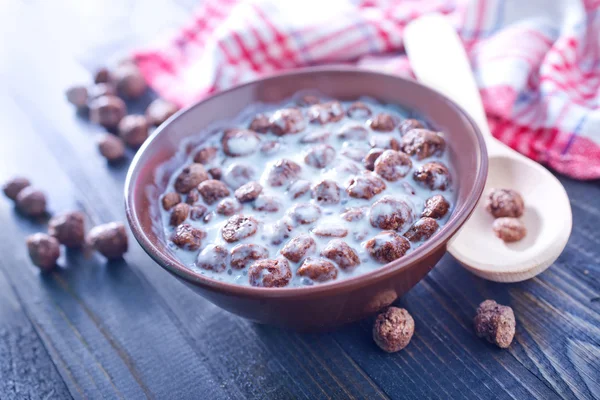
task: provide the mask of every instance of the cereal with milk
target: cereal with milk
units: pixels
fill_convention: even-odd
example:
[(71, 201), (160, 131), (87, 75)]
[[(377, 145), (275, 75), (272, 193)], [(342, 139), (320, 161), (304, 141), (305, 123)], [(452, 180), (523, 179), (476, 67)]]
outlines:
[(265, 287), (305, 286), (325, 283), (363, 274), (410, 253), (435, 234), (448, 219), (455, 200), (452, 170), (443, 134), (429, 129), (423, 120), (394, 105), (385, 105), (366, 98), (359, 101), (338, 101), (299, 95), (283, 104), (254, 106), (229, 123), (221, 123), (217, 133), (210, 136), (189, 155), (187, 162), (172, 175), (167, 189), (161, 198), (162, 228), (171, 249), (179, 260), (191, 269), (214, 279), (232, 283)]

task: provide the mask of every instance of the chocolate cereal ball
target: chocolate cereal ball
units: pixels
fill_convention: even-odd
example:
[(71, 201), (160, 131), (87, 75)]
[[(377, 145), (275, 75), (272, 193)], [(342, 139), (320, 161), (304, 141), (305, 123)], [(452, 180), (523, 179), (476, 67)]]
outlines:
[(123, 141), (119, 138), (109, 133), (106, 133), (99, 136), (97, 140), (97, 143), (100, 154), (110, 163), (115, 163), (123, 159), (125, 155), (125, 145)]
[(296, 263), (302, 259), (308, 254), (314, 253), (316, 250), (316, 244), (313, 238), (309, 235), (305, 234), (296, 237), (289, 241), (281, 250), (281, 254), (289, 260)]
[(334, 264), (330, 261), (322, 258), (307, 257), (295, 273), (299, 276), (306, 277), (316, 282), (324, 282), (337, 279), (338, 271)]
[(130, 99), (138, 99), (145, 93), (147, 86), (145, 81), (138, 67), (133, 62), (126, 62), (119, 65), (113, 72), (114, 80), (115, 80), (118, 92), (125, 98)]
[(255, 181), (253, 181), (245, 184), (235, 190), (234, 194), (237, 200), (243, 203), (252, 201), (256, 199), (260, 194), (263, 189), (261, 184)]
[(393, 261), (403, 256), (410, 248), (410, 242), (404, 237), (393, 231), (384, 231), (382, 232), (366, 242), (365, 247), (371, 256), (377, 261), (385, 264)]
[(417, 242), (429, 239), (437, 230), (439, 226), (436, 220), (428, 217), (425, 217), (420, 219), (414, 224), (402, 235), (412, 242)]
[(26, 243), (29, 255), (33, 263), (43, 271), (50, 271), (56, 266), (56, 262), (60, 256), (60, 245), (57, 239), (49, 235), (42, 233), (37, 233), (26, 238)]
[(386, 150), (378, 157), (374, 163), (374, 171), (380, 176), (387, 181), (394, 182), (406, 176), (410, 171), (412, 167), (412, 162), (409, 156), (401, 152), (390, 150)]
[(474, 326), (476, 335), (481, 338), (485, 338), (489, 342), (494, 344), (501, 348), (508, 348), (513, 340), (515, 334), (516, 322), (513, 310), (507, 306), (500, 305), (493, 300), (486, 300), (479, 305), (474, 321)]
[(373, 171), (375, 167), (375, 163), (378, 158), (383, 154), (385, 150), (380, 148), (372, 148), (367, 154), (364, 159), (363, 162), (364, 167), (368, 170)]
[(202, 243), (202, 239), (206, 238), (206, 233), (200, 229), (195, 228), (188, 224), (182, 224), (177, 226), (172, 236), (171, 237), (171, 241), (177, 246), (185, 250), (194, 251), (200, 248)]
[(390, 307), (377, 316), (373, 329), (373, 338), (375, 342), (380, 348), (386, 352), (391, 353), (399, 351), (406, 347), (409, 343), (414, 333), (414, 320), (407, 310), (395, 307)]
[(93, 248), (109, 260), (113, 260), (120, 259), (128, 249), (128, 239), (125, 227), (121, 222), (112, 222), (106, 224), (100, 225), (93, 228), (88, 235), (88, 241)]
[(493, 222), (493, 230), (496, 236), (501, 239), (506, 243), (510, 243), (519, 241), (525, 237), (527, 232), (526, 228), (520, 220), (516, 218), (504, 217), (498, 218)]
[(194, 163), (185, 167), (177, 177), (174, 184), (174, 187), (177, 192), (186, 194), (196, 187), (201, 183), (209, 179), (208, 173), (207, 173), (202, 164)]
[(443, 136), (439, 133), (424, 129), (412, 129), (403, 136), (401, 143), (401, 150), (407, 154), (416, 156), (419, 161), (432, 156), (442, 154), (446, 146)]
[(232, 129), (225, 132), (221, 140), (222, 147), (225, 154), (231, 157), (237, 157), (249, 155), (256, 152), (259, 148), (261, 138), (253, 131), (240, 129)]
[(196, 261), (196, 267), (207, 270), (211, 270), (218, 273), (223, 272), (227, 268), (229, 257), (229, 253), (227, 249), (220, 245), (208, 244), (198, 255)]
[(164, 211), (168, 211), (178, 204), (181, 203), (181, 197), (178, 193), (174, 192), (171, 192), (164, 194), (161, 201)]
[(282, 136), (288, 134), (295, 134), (305, 129), (306, 126), (306, 122), (300, 110), (296, 108), (280, 109), (274, 113), (269, 120), (271, 132), (278, 136)]
[(204, 164), (202, 165), (208, 164), (213, 161), (216, 157), (218, 153), (219, 149), (213, 146), (208, 146), (200, 149), (197, 152), (194, 156), (193, 160), (195, 163)]
[(211, 205), (224, 198), (230, 195), (230, 191), (226, 185), (222, 182), (217, 180), (210, 179), (202, 182), (198, 186), (198, 190), (203, 199), (206, 204)]
[(297, 178), (301, 171), (301, 167), (296, 163), (290, 160), (286, 159), (277, 160), (269, 170), (267, 180), (269, 184), (274, 187), (278, 187), (286, 185), (291, 183)]
[(396, 117), (386, 113), (382, 113), (377, 115), (370, 119), (368, 123), (372, 130), (380, 132), (390, 132), (394, 129), (398, 122)]
[(238, 241), (255, 234), (258, 228), (258, 221), (254, 218), (250, 216), (247, 217), (242, 215), (234, 215), (228, 219), (221, 232), (222, 237), (226, 242), (231, 243)]
[(82, 212), (69, 212), (54, 217), (49, 221), (48, 232), (51, 236), (55, 237), (60, 243), (70, 248), (78, 248), (83, 246), (85, 242), (85, 218)]
[(412, 223), (414, 219), (414, 214), (412, 206), (405, 200), (400, 198), (396, 198), (392, 196), (386, 195), (374, 203), (371, 207), (369, 213), (369, 219), (372, 226), (376, 228), (388, 230), (403, 230), (405, 226)]
[(263, 287), (283, 287), (287, 285), (291, 279), (292, 275), (288, 260), (281, 258), (276, 259), (265, 259), (256, 261), (249, 267), (248, 274), (250, 283), (252, 286)]
[(492, 189), (486, 201), (486, 208), (495, 218), (506, 217), (510, 217), (517, 218), (523, 215), (524, 207), (524, 202), (522, 196), (517, 191), (510, 189)]
[(305, 163), (315, 168), (322, 169), (331, 164), (335, 158), (336, 154), (335, 150), (332, 146), (324, 144), (318, 144), (309, 149), (304, 159)]
[(127, 111), (125, 103), (119, 97), (111, 95), (107, 95), (96, 98), (89, 103), (90, 111), (90, 117), (91, 121), (108, 129), (116, 129), (120, 121), (126, 115)]
[(5, 195), (11, 200), (15, 201), (19, 193), (25, 188), (31, 185), (31, 182), (27, 178), (18, 176), (14, 177), (5, 183), (2, 188)]
[(421, 215), (423, 217), (428, 217), (432, 218), (437, 219), (443, 218), (447, 213), (450, 207), (449, 202), (441, 195), (434, 195), (426, 200), (424, 209)]
[(342, 106), (340, 102), (336, 101), (331, 101), (325, 103), (312, 105), (306, 112), (307, 116), (311, 123), (317, 123), (323, 125), (331, 122), (335, 122), (341, 120), (344, 116), (344, 111)]
[(179, 203), (174, 206), (171, 210), (170, 219), (170, 226), (177, 226), (184, 222), (188, 218), (190, 211), (191, 206), (186, 203)]
[(321, 255), (326, 258), (334, 262), (343, 270), (350, 270), (359, 265), (361, 260), (355, 250), (342, 240), (338, 239), (334, 239), (329, 242), (326, 247), (322, 250)]
[(66, 97), (69, 103), (70, 103), (79, 109), (86, 108), (88, 100), (88, 89), (84, 86), (79, 85), (68, 88), (66, 92)]
[(271, 124), (268, 117), (266, 115), (262, 114), (257, 114), (251, 122), (248, 127), (248, 129), (258, 133), (267, 133), (271, 127)]
[(158, 126), (162, 124), (179, 110), (179, 107), (173, 103), (161, 98), (158, 98), (151, 102), (146, 110), (145, 115), (149, 125), (154, 126)]
[(234, 247), (231, 251), (231, 259), (230, 263), (232, 268), (238, 270), (243, 269), (247, 267), (256, 261), (262, 259), (268, 258), (269, 253), (268, 249), (262, 246), (254, 244), (239, 244)]
[(317, 201), (320, 204), (326, 205), (337, 204), (340, 202), (340, 189), (334, 180), (322, 180), (311, 188), (311, 197)]
[(386, 183), (380, 178), (373, 174), (364, 174), (356, 176), (349, 181), (346, 190), (350, 197), (366, 199), (368, 200), (386, 189)]
[(44, 215), (46, 212), (46, 198), (43, 192), (31, 186), (28, 186), (21, 190), (16, 197), (16, 203), (17, 209), (25, 215), (31, 217), (36, 217)]
[(400, 124), (398, 128), (399, 132), (400, 131), (401, 135), (405, 135), (407, 133), (411, 130), (416, 129), (423, 129), (424, 127), (421, 122), (415, 119), (404, 119)]
[(132, 148), (136, 149), (141, 146), (148, 137), (148, 123), (146, 119), (143, 115), (128, 115), (121, 120), (118, 126), (119, 135), (126, 145)]
[(451, 177), (448, 168), (443, 164), (439, 162), (429, 162), (416, 169), (413, 174), (413, 179), (422, 186), (424, 186), (432, 190), (445, 190), (449, 188), (451, 183)]
[(350, 118), (357, 119), (365, 119), (371, 116), (372, 112), (370, 108), (364, 103), (360, 102), (354, 102), (349, 106), (347, 110), (347, 114)]

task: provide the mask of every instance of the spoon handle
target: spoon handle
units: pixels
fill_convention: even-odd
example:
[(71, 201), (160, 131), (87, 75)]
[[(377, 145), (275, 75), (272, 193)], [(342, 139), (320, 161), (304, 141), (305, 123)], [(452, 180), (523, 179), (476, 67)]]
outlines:
[(482, 133), (489, 151), (498, 148), (498, 143), (491, 134), (479, 92), (464, 48), (455, 30), (441, 14), (431, 14), (419, 18), (409, 23), (405, 29), (404, 43), (413, 71), (420, 82), (440, 92), (457, 103), (472, 117)]

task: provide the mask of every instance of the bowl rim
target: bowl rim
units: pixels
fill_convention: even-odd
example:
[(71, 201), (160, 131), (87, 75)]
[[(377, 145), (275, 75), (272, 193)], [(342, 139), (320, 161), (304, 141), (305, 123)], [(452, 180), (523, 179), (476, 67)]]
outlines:
[[(212, 95), (180, 110), (154, 131), (136, 153), (129, 167), (124, 186), (125, 210), (127, 219), (134, 236), (143, 249), (158, 265), (187, 282), (214, 292), (255, 299), (274, 298), (295, 298), (312, 297), (332, 292), (345, 292), (377, 282), (397, 271), (417, 264), (418, 260), (430, 256), (451, 239), (472, 214), (484, 190), (488, 169), (488, 159), (486, 146), (482, 133), (472, 118), (456, 103), (439, 92), (414, 80), (386, 73), (349, 66), (322, 66), (295, 69), (276, 73), (235, 86)], [(402, 80), (440, 97), (465, 118), (474, 131), (477, 142), (477, 162), (479, 166), (472, 190), (467, 196), (460, 209), (455, 209), (447, 222), (433, 238), (408, 255), (369, 272), (344, 279), (311, 286), (271, 288), (247, 286), (216, 280), (196, 272), (179, 262), (174, 263), (163, 254), (168, 249), (156, 246), (148, 238), (142, 228), (137, 211), (133, 205), (133, 196), (136, 180), (141, 169), (141, 159), (143, 154), (166, 129), (171, 122), (185, 114), (193, 111), (208, 101), (228, 94), (240, 88), (271, 80), (295, 76), (343, 72), (377, 75)]]

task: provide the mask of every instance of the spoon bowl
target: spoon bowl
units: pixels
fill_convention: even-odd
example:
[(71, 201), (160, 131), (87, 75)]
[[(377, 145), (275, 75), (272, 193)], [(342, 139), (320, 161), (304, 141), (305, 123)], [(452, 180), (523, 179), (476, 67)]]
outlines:
[[(491, 135), (479, 93), (464, 49), (456, 32), (442, 15), (432, 14), (420, 18), (410, 23), (405, 30), (405, 45), (413, 70), (419, 81), (439, 91), (460, 105), (476, 122), (485, 139), (489, 160), (488, 175), (484, 194), (471, 217), (455, 237), (449, 242), (448, 251), (466, 268), (480, 277), (497, 282), (514, 282), (526, 280), (542, 272), (556, 260), (566, 246), (572, 227), (572, 214), (568, 197), (561, 183), (548, 170), (498, 141)], [(525, 203), (525, 211), (521, 219), (527, 229), (527, 235), (520, 242), (506, 243), (494, 235), (492, 228), (494, 219), (485, 209), (486, 195), (494, 188), (507, 188), (515, 190), (521, 194)]]

